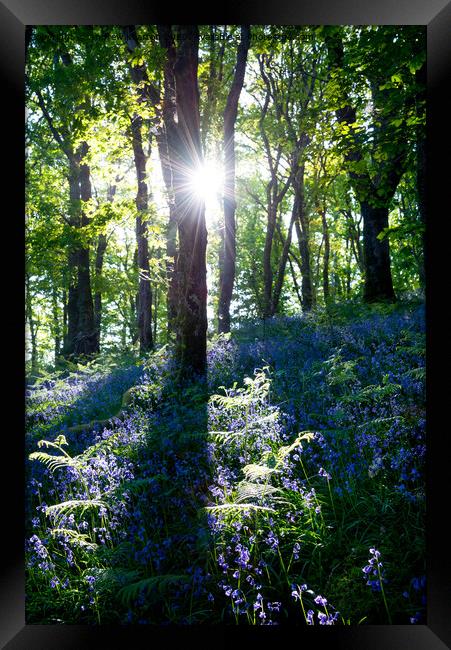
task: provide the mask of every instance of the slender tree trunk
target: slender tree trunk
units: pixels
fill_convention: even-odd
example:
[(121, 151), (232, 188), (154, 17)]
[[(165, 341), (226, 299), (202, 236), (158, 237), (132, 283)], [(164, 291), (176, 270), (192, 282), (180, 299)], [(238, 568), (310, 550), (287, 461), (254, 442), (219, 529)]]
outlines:
[(140, 351), (145, 352), (153, 350), (152, 321), (152, 293), (149, 272), (149, 254), (147, 221), (148, 199), (148, 192), (146, 180), (146, 163), (147, 159), (143, 149), (142, 138), (142, 117), (135, 115), (132, 124), (132, 141), (138, 186), (136, 201), (137, 213), (136, 222), (137, 260), (139, 276), (137, 314)]
[(298, 212), (298, 203), (299, 197), (295, 195), (290, 222), (287, 234), (287, 236), (283, 242), (283, 246), (281, 256), (280, 256), (278, 269), (273, 291), (271, 309), (271, 315), (275, 315), (277, 312), (285, 276), (285, 272), (291, 244), (293, 226), (296, 220)]
[(138, 339), (137, 319), (136, 306), (137, 300), (137, 296), (129, 295), (129, 309), (130, 313), (129, 326), (129, 334), (132, 345), (135, 345)]
[(348, 300), (350, 296), (351, 286), (351, 263), (352, 253), (350, 249), (350, 238), (346, 237), (345, 249), (346, 269), (345, 271), (346, 275), (346, 297)]
[(295, 224), (298, 240), (299, 251), (301, 259), (301, 269), (302, 305), (303, 311), (310, 311), (313, 305), (314, 297), (310, 258), (309, 235), (308, 220), (305, 212), (304, 191), (304, 165), (301, 165), (293, 183), (295, 194), (298, 198), (297, 200), (298, 214)]
[(63, 290), (62, 298), (63, 306), (63, 320), (62, 337), (63, 343), (67, 335), (67, 291), (65, 287)]
[(167, 287), (167, 321), (169, 338), (175, 333), (178, 304), (178, 294), (176, 264), (177, 256), (177, 215), (174, 192), (174, 177), (172, 165), (175, 155), (171, 148), (177, 137), (176, 132), (177, 127), (174, 117), (177, 111), (176, 104), (176, 94), (174, 68), (176, 57), (176, 50), (170, 26), (163, 26), (157, 25), (160, 44), (166, 51), (167, 55), (163, 70), (164, 76), (164, 93), (162, 101), (162, 125), (157, 134), (157, 142), (163, 179), (165, 184), (169, 210), (169, 217), (167, 229), (166, 251), (167, 257), (166, 269)]
[(159, 292), (157, 288), (154, 293), (154, 299), (153, 320), (153, 339), (156, 344), (157, 338), (158, 313), (159, 293)]
[(273, 275), (271, 260), (271, 255), (277, 218), (277, 208), (271, 205), (268, 211), (268, 216), (263, 257), (264, 296), (264, 318), (271, 316), (272, 297)]
[[(94, 310), (96, 339), (96, 348), (99, 353), (100, 350), (101, 323), (102, 311), (102, 293), (100, 288), (103, 270), (104, 258), (107, 245), (107, 239), (105, 233), (100, 233), (97, 242), (95, 264), (95, 283), (96, 289), (94, 297)], [(107, 199), (108, 203), (112, 203), (116, 192), (116, 185), (109, 185), (107, 193)]]
[[(67, 318), (67, 329), (63, 352), (65, 357), (75, 354), (75, 346), (79, 325), (79, 291), (77, 275), (77, 270), (79, 262), (79, 247), (76, 242), (69, 245), (68, 260), (68, 281)], [(80, 198), (79, 167), (75, 160), (71, 160), (69, 169), (70, 211), (70, 221), (71, 225), (74, 229), (78, 229), (80, 224), (79, 209)]]
[(241, 27), (241, 40), (237, 53), (237, 58), (233, 82), (228, 96), (224, 115), (223, 138), (224, 160), (224, 228), (222, 232), (222, 263), (220, 267), (218, 325), (218, 333), (230, 331), (230, 306), (235, 276), (236, 248), (236, 234), (235, 213), (236, 209), (235, 190), (235, 124), (237, 115), (239, 98), (243, 85), (248, 51), (250, 43), (250, 27), (245, 25)]
[[(137, 314), (139, 341), (141, 353), (153, 350), (152, 319), (152, 292), (149, 273), (149, 253), (147, 224), (149, 199), (146, 178), (146, 169), (147, 157), (144, 152), (142, 131), (143, 127), (143, 118), (135, 112), (132, 119), (131, 129), (132, 135), (132, 143), (138, 188), (136, 198), (137, 215), (135, 227), (137, 246), (137, 259), (139, 278), (137, 309)], [(142, 63), (129, 66), (131, 77), (139, 92), (139, 103), (143, 104), (147, 101), (154, 106), (159, 100), (159, 96), (149, 81), (146, 69)], [(123, 27), (123, 33), (129, 52), (134, 52), (139, 45), (135, 25)]]
[(36, 377), (38, 370), (38, 359), (37, 336), (37, 330), (38, 328), (33, 316), (32, 300), (29, 288), (29, 278), (27, 274), (26, 279), (26, 318), (28, 322), (30, 337), (31, 349), (30, 353), (31, 361), (31, 375)]
[(96, 332), (96, 343), (97, 351), (100, 351), (100, 338), (101, 328), (102, 306), (102, 294), (100, 288), (100, 284), (102, 275), (104, 259), (107, 243), (107, 239), (105, 234), (101, 233), (98, 237), (96, 250), (95, 269), (95, 279), (96, 289), (94, 297), (95, 330)]
[(302, 306), (302, 297), (298, 282), (296, 276), (296, 274), (291, 257), (289, 254), (288, 261), (292, 277), (293, 283), (298, 300), (300, 305)]
[(58, 291), (55, 285), (52, 289), (52, 312), (53, 322), (54, 344), (54, 361), (55, 367), (58, 363), (58, 361), (61, 351), (61, 333), (59, 313), (58, 306)]
[(324, 247), (323, 270), (323, 290), (324, 300), (326, 304), (329, 300), (329, 268), (330, 248), (330, 244), (329, 231), (326, 216), (326, 211), (323, 209), (321, 212), (322, 224), (324, 240)]
[[(88, 246), (80, 246), (78, 257), (78, 307), (79, 311), (78, 324), (78, 330), (75, 345), (75, 354), (90, 354), (98, 352), (94, 315), (94, 308), (92, 294), (90, 272), (90, 255)], [(90, 177), (90, 170), (88, 164), (80, 164), (80, 199), (85, 202), (90, 200), (92, 196)], [(83, 209), (81, 212), (81, 227), (87, 226), (89, 221)], [(81, 151), (81, 157), (87, 153), (87, 144), (82, 142)]]
[(178, 253), (177, 250), (177, 223), (175, 207), (173, 204), (169, 209), (169, 219), (167, 233), (166, 251), (167, 255), (166, 274), (168, 286), (167, 293), (167, 315), (168, 335), (170, 336), (175, 332), (176, 326), (177, 311), (178, 305), (178, 296), (177, 277), (176, 262)]

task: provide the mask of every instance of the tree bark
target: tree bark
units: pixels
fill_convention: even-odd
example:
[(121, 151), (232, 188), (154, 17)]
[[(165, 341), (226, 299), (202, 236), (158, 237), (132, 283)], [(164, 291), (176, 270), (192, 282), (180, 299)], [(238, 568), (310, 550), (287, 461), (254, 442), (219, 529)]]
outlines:
[(104, 259), (107, 243), (107, 239), (105, 234), (101, 233), (98, 237), (96, 250), (95, 267), (95, 277), (96, 289), (94, 297), (94, 309), (95, 321), (96, 341), (96, 345), (98, 352), (100, 349), (101, 318), (102, 316), (102, 293), (100, 289), (100, 284), (102, 275)]
[(157, 141), (163, 178), (166, 188), (169, 211), (169, 217), (167, 231), (166, 247), (167, 261), (166, 265), (167, 291), (167, 314), (168, 338), (175, 334), (178, 302), (177, 274), (176, 270), (177, 250), (177, 215), (175, 203), (172, 162), (174, 158), (174, 152), (170, 151), (172, 144), (176, 139), (176, 129), (175, 116), (177, 111), (176, 104), (176, 95), (174, 69), (176, 57), (176, 49), (170, 26), (156, 25), (160, 44), (166, 51), (166, 59), (163, 70), (164, 78), (164, 92), (162, 102), (162, 125), (157, 134)]
[(313, 308), (314, 297), (310, 258), (309, 233), (308, 221), (305, 212), (304, 189), (304, 165), (301, 165), (294, 179), (293, 184), (295, 195), (297, 198), (297, 204), (298, 212), (295, 224), (301, 261), (301, 276), (302, 306), (304, 312), (309, 311)]
[(263, 256), (264, 295), (264, 318), (271, 317), (272, 299), (273, 274), (271, 260), (271, 256), (273, 241), (277, 218), (277, 210), (272, 206), (269, 207), (267, 218), (267, 225), (265, 237), (265, 242)]
[(329, 270), (330, 248), (330, 244), (329, 231), (326, 216), (326, 211), (323, 209), (321, 212), (322, 223), (324, 242), (323, 274), (323, 292), (324, 300), (326, 305), (329, 300), (330, 296), (329, 287)]
[(52, 289), (52, 307), (53, 327), (52, 327), (54, 335), (54, 361), (55, 367), (57, 366), (59, 357), (61, 352), (61, 331), (59, 315), (58, 304), (58, 293), (57, 288), (55, 285)]
[[(132, 118), (131, 128), (133, 153), (137, 179), (137, 190), (136, 201), (137, 213), (135, 227), (137, 246), (137, 259), (139, 278), (137, 308), (137, 318), (140, 352), (144, 353), (153, 349), (152, 314), (152, 292), (150, 278), (148, 235), (147, 223), (149, 198), (146, 177), (146, 169), (147, 157), (144, 151), (142, 131), (143, 127), (143, 119), (139, 114), (135, 113)], [(128, 66), (132, 80), (138, 89), (140, 105), (149, 99), (151, 104), (160, 99), (149, 82), (146, 69), (144, 64)], [(138, 45), (135, 26), (125, 26), (122, 31), (129, 51), (133, 52)]]
[(383, 229), (388, 227), (388, 216), (389, 212), (388, 207), (375, 207), (366, 201), (362, 201), (361, 205), (364, 227), (363, 233), (364, 249), (365, 280), (364, 285), (364, 299), (368, 302), (374, 302), (382, 299), (387, 300), (393, 300), (395, 299), (390, 268), (390, 260), (388, 239), (384, 237), (381, 242), (377, 237)]
[(298, 203), (299, 197), (295, 195), (290, 222), (288, 229), (287, 236), (284, 241), (281, 232), (279, 232), (281, 240), (283, 241), (283, 246), (280, 258), (275, 282), (273, 292), (271, 306), (271, 317), (277, 313), (285, 275), (286, 266), (290, 250), (293, 226), (296, 220), (298, 212)]
[(63, 344), (64, 346), (64, 342), (66, 335), (67, 337), (67, 290), (65, 285), (64, 285), (62, 297), (63, 305), (63, 321), (62, 336)]
[[(200, 134), (199, 95), (197, 78), (199, 33), (196, 25), (177, 25), (177, 44), (175, 60), (173, 67), (176, 95), (176, 115), (172, 117), (173, 122), (168, 133), (168, 148), (173, 176), (174, 197), (179, 238), (179, 250), (176, 268), (178, 294), (176, 356), (182, 376), (187, 373), (205, 374), (206, 370), (207, 291), (206, 274), (206, 254), (207, 234), (205, 222), (205, 205), (192, 194), (189, 185), (190, 173), (202, 163), (202, 152)], [(167, 41), (162, 43), (168, 50), (167, 43), (173, 41), (166, 29)], [(159, 25), (159, 34), (164, 34)]]
[(132, 142), (138, 187), (136, 198), (137, 215), (135, 227), (137, 246), (137, 258), (139, 278), (137, 309), (138, 332), (140, 349), (141, 353), (153, 350), (152, 319), (152, 293), (149, 272), (149, 252), (147, 226), (148, 192), (146, 180), (146, 163), (147, 159), (142, 146), (142, 117), (135, 115), (132, 124)]
[(250, 27), (244, 24), (241, 28), (241, 41), (238, 49), (234, 77), (228, 96), (224, 113), (223, 138), (224, 162), (224, 228), (222, 232), (222, 263), (220, 269), (218, 318), (218, 333), (230, 332), (230, 306), (235, 276), (236, 248), (236, 234), (235, 213), (236, 209), (235, 190), (235, 124), (237, 115), (239, 98), (243, 86), (248, 52), (250, 44)]
[(33, 317), (32, 298), (31, 298), (29, 277), (27, 274), (26, 279), (26, 319), (28, 322), (30, 334), (31, 352), (30, 350), (31, 370), (30, 374), (36, 377), (38, 370), (38, 359), (37, 336), (38, 327)]
[[(102, 293), (100, 287), (102, 276), (104, 260), (107, 244), (107, 238), (104, 233), (100, 233), (97, 242), (95, 264), (95, 281), (96, 289), (94, 297), (94, 316), (95, 320), (96, 342), (97, 351), (100, 351), (101, 321), (102, 313)], [(116, 191), (116, 185), (108, 185), (107, 196), (107, 201), (112, 204)]]
[[(68, 288), (67, 311), (67, 330), (64, 342), (63, 351), (64, 356), (68, 357), (75, 353), (75, 343), (78, 332), (79, 320), (79, 290), (77, 278), (77, 271), (79, 260), (79, 252), (77, 243), (72, 243), (69, 245), (68, 258)], [(79, 167), (75, 159), (69, 160), (69, 181), (70, 203), (70, 211), (69, 220), (72, 227), (78, 229), (80, 225), (79, 210), (80, 198)]]
[[(76, 338), (74, 351), (76, 355), (84, 354), (88, 355), (98, 351), (94, 315), (94, 310), (90, 274), (90, 257), (89, 248), (85, 245), (81, 245), (78, 254), (78, 329)], [(80, 193), (80, 197), (83, 202), (89, 201), (92, 197), (89, 166), (85, 163), (81, 163), (79, 169)], [(81, 213), (81, 228), (88, 226), (89, 220), (82, 208)], [(89, 146), (84, 141), (80, 148), (80, 156), (82, 160), (86, 154)]]

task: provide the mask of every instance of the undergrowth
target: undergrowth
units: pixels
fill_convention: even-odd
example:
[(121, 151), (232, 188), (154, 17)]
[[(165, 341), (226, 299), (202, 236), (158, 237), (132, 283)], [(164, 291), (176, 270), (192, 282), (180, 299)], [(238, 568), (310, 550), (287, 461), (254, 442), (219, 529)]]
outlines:
[[(425, 432), (424, 359), (424, 308), (420, 305), (362, 307), (358, 313), (346, 306), (303, 317), (274, 319), (241, 327), (234, 335), (218, 337), (209, 344), (208, 380), (175, 385), (170, 351), (166, 348), (149, 356), (143, 365), (84, 366), (37, 382), (27, 390), (27, 622), (79, 624), (137, 623), (160, 624), (399, 624), (425, 622), (424, 477)], [(130, 395), (121, 416), (74, 431), (73, 425), (110, 417), (120, 406), (123, 391)]]

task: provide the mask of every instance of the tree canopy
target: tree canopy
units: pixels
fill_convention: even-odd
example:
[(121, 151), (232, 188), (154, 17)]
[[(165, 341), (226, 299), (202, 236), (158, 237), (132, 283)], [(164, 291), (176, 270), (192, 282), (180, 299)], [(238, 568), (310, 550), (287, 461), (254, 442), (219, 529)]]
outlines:
[(28, 361), (34, 373), (71, 358), (117, 347), (138, 347), (143, 352), (174, 341), (181, 364), (203, 372), (207, 332), (226, 332), (248, 319), (295, 313), (342, 300), (392, 301), (402, 294), (424, 288), (423, 254), (425, 222), (425, 31), (417, 26), (263, 26), (204, 25), (196, 26), (36, 26), (30, 31), (27, 50), (26, 211), (26, 281)]

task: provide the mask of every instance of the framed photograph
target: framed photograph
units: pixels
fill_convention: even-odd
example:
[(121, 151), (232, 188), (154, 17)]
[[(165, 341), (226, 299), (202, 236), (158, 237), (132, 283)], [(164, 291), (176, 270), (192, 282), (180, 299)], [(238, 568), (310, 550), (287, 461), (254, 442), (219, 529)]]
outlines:
[(256, 642), (316, 643), (323, 633), (334, 648), (451, 649), (451, 573), (445, 521), (450, 486), (446, 444), (441, 341), (448, 340), (440, 308), (447, 298), (443, 288), (446, 236), (448, 171), (451, 2), (367, 3), (320, 1), (305, 6), (292, 0), (256, 5), (245, 2), (203, 13), (143, 3), (0, 0), (0, 38), (4, 119), (4, 183), (6, 248), (14, 254), (7, 264), (6, 347), (16, 353), (8, 371), (16, 400), (4, 430), (3, 514), (5, 550), (0, 589), (1, 648), (138, 647), (141, 643), (246, 644)]

